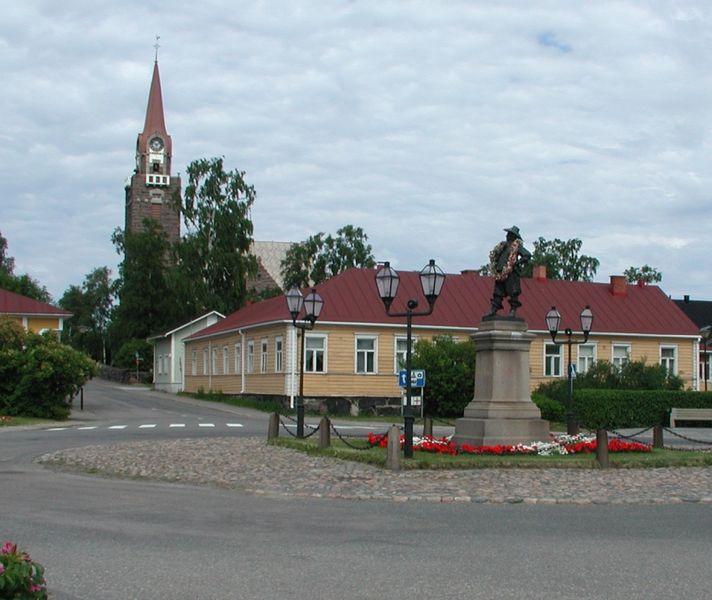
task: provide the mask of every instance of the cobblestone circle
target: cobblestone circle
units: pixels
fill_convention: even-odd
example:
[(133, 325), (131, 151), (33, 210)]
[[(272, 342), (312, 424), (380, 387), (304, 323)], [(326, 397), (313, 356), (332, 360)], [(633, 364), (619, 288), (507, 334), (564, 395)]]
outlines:
[(569, 504), (649, 504), (712, 503), (712, 468), (608, 469), (506, 469), (488, 468), (469, 470), (416, 471), (393, 472), (369, 465), (325, 457), (308, 456), (296, 450), (269, 445), (263, 438), (225, 437), (124, 443), (69, 449), (38, 457), (37, 462), (58, 469), (101, 474), (106, 476), (147, 479), (198, 485), (212, 485), (264, 496), (371, 500), (482, 503)]

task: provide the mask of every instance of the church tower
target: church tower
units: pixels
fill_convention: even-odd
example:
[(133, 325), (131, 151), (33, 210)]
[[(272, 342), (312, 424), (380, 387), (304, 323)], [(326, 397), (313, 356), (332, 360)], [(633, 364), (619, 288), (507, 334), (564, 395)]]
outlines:
[(174, 204), (174, 197), (180, 193), (181, 185), (180, 177), (171, 176), (172, 148), (172, 140), (166, 129), (158, 64), (156, 55), (150, 89), (143, 131), (138, 134), (136, 149), (136, 166), (134, 174), (126, 181), (125, 232), (139, 232), (143, 230), (143, 221), (147, 218), (155, 220), (165, 232), (170, 242), (177, 242), (180, 237), (180, 210), (179, 205)]

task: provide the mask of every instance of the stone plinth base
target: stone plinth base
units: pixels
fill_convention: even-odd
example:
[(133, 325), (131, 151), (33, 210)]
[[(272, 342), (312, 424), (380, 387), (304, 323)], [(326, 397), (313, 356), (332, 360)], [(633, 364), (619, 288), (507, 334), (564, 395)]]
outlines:
[(475, 371), (475, 397), (466, 408), (463, 417), (456, 420), (454, 441), (458, 444), (466, 443), (474, 446), (526, 443), (549, 440), (549, 422), (541, 419), (540, 411), (530, 399), (529, 382), (529, 346), (535, 336), (528, 332), (527, 324), (523, 320), (506, 318), (494, 318), (483, 321), (473, 338), (477, 349)]

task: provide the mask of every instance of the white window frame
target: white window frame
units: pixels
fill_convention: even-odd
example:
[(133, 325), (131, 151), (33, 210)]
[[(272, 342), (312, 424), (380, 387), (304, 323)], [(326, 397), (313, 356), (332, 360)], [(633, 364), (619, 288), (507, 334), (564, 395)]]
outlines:
[[(306, 335), (305, 342), (304, 371), (310, 373), (327, 373), (328, 344), (328, 337), (324, 334), (308, 334), (304, 331), (302, 335)], [(321, 348), (309, 348), (309, 344), (310, 340), (314, 341), (321, 340)], [(318, 362), (318, 357), (320, 353), (322, 357), (321, 362), (321, 370), (317, 370)]]
[(234, 345), (235, 352), (234, 371), (236, 375), (242, 373), (242, 345), (240, 341)]
[[(563, 345), (557, 344), (550, 342), (544, 342), (544, 376), (549, 377), (563, 377)], [(557, 350), (556, 354), (548, 351), (555, 348)]]
[(196, 377), (197, 373), (197, 352), (196, 350), (192, 350), (191, 359), (191, 375)]
[(702, 383), (711, 381), (710, 375), (712, 374), (712, 350), (708, 349), (706, 355), (704, 350), (701, 350), (699, 354), (699, 378)]
[(254, 373), (254, 340), (249, 340), (247, 343), (247, 361), (246, 369), (247, 373)]
[[(577, 353), (576, 374), (585, 374), (593, 365), (597, 359), (597, 348), (596, 344), (587, 343), (585, 344), (581, 344), (577, 346)], [(589, 347), (592, 351), (591, 356), (581, 356), (581, 349), (588, 349)]]
[[(678, 369), (678, 349), (677, 345), (667, 344), (661, 344), (659, 350), (659, 363), (666, 371), (670, 375), (677, 375)], [(672, 351), (672, 357), (663, 357), (663, 351)]]
[(265, 337), (260, 340), (260, 373), (267, 373), (268, 359), (268, 338)]
[(203, 375), (208, 375), (208, 362), (209, 358), (208, 353), (208, 349), (204, 347), (203, 352)]
[[(396, 335), (394, 339), (394, 373), (398, 373), (400, 370), (405, 368), (407, 344), (407, 336)], [(411, 340), (411, 353), (412, 353), (418, 338), (413, 336)], [(399, 350), (399, 343), (402, 343), (403, 350)], [(398, 363), (402, 360), (402, 364)]]
[[(361, 375), (372, 375), (378, 373), (378, 335), (372, 335), (356, 334), (354, 340), (354, 373)], [(359, 349), (359, 342), (369, 342), (374, 342), (371, 349)], [(373, 362), (369, 371), (369, 356)], [(363, 356), (363, 365), (359, 365), (360, 360)]]
[[(619, 369), (620, 369), (631, 360), (631, 343), (613, 343), (611, 347), (611, 364)], [(616, 356), (616, 349), (624, 349), (626, 354), (625, 358)]]
[(229, 372), (229, 348), (227, 345), (223, 347), (223, 374), (228, 376)]
[(214, 347), (213, 349), (212, 347), (211, 362), (212, 374), (217, 376), (218, 372), (218, 348)]
[(282, 336), (275, 336), (275, 372), (279, 373), (283, 371), (283, 340)]

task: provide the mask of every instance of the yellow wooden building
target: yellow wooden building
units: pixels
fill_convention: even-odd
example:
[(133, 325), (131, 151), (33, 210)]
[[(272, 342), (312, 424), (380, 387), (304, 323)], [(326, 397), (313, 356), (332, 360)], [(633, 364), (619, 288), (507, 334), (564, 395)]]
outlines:
[[(536, 337), (530, 347), (530, 380), (532, 389), (553, 378), (566, 377), (567, 346), (553, 344), (545, 322), (546, 312), (555, 304), (562, 317), (561, 327), (579, 330), (579, 314), (587, 304), (594, 313), (593, 328), (587, 344), (572, 346), (572, 361), (581, 373), (597, 360), (606, 360), (615, 364), (642, 359), (651, 364), (661, 364), (684, 380), (685, 386), (697, 390), (698, 327), (656, 286), (627, 284), (623, 276), (613, 276), (606, 284), (548, 280), (543, 269), (537, 269), (533, 278), (522, 280), (521, 308), (518, 313)], [(388, 317), (375, 287), (374, 269), (351, 269), (317, 286), (325, 304), (313, 330), (306, 332), (303, 391), (308, 407), (355, 413), (400, 405), (401, 393), (397, 377), (406, 353), (406, 319)], [(193, 392), (201, 390), (293, 400), (299, 391), (299, 332), (293, 327), (284, 297), (276, 297), (242, 308), (216, 324), (193, 334), (185, 340), (185, 391)], [(413, 341), (446, 335), (463, 341), (475, 333), (483, 315), (489, 310), (493, 279), (479, 276), (473, 271), (448, 276), (431, 316), (413, 319)], [(392, 310), (401, 311), (410, 298), (418, 299), (424, 305), (417, 272), (401, 273), (401, 286)]]
[(7, 290), (0, 289), (0, 315), (10, 318), (21, 324), (26, 331), (37, 333), (43, 333), (47, 331), (52, 331), (58, 334), (63, 330), (64, 321), (70, 318), (73, 314), (65, 310)]

